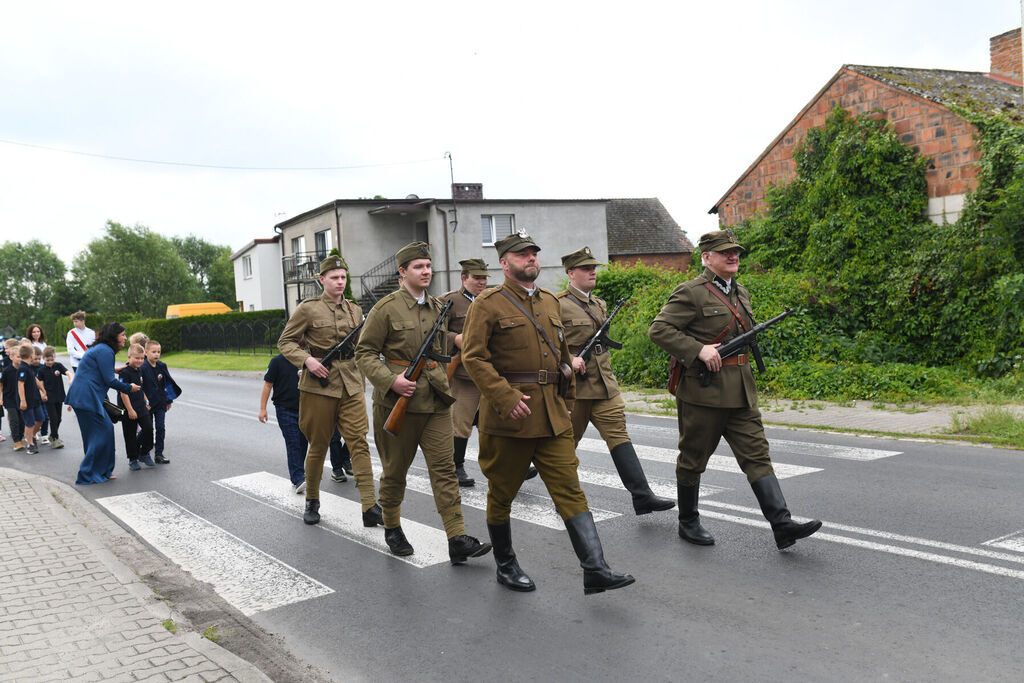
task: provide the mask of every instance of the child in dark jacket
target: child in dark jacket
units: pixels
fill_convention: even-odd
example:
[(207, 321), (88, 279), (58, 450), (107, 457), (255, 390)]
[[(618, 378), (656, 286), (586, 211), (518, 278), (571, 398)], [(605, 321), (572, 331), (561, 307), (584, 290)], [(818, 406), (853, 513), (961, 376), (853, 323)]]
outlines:
[(126, 414), (121, 423), (130, 470), (135, 471), (142, 469), (140, 461), (148, 467), (156, 467), (149, 454), (152, 444), (153, 435), (150, 417), (145, 393), (146, 385), (140, 369), (145, 361), (145, 351), (141, 345), (136, 344), (129, 347), (129, 363), (119, 371), (119, 378), (127, 384), (139, 384), (144, 390), (130, 394), (119, 393), (119, 404), (125, 408)]
[(146, 343), (145, 349), (146, 359), (142, 366), (142, 375), (146, 382), (143, 388), (149, 401), (152, 424), (151, 428), (155, 437), (155, 463), (166, 464), (170, 462), (164, 455), (165, 435), (165, 415), (171, 408), (174, 399), (169, 396), (169, 392), (175, 398), (181, 394), (181, 389), (172, 378), (167, 365), (160, 360), (161, 346), (158, 341), (150, 339)]
[(64, 444), (59, 437), (59, 430), (62, 418), (63, 403), (66, 396), (64, 384), (64, 376), (68, 377), (69, 381), (73, 378), (74, 373), (56, 360), (55, 348), (51, 346), (46, 346), (42, 354), (44, 364), (37, 369), (37, 375), (43, 383), (47, 395), (46, 408), (49, 419), (49, 443), (51, 448), (56, 449), (64, 448)]

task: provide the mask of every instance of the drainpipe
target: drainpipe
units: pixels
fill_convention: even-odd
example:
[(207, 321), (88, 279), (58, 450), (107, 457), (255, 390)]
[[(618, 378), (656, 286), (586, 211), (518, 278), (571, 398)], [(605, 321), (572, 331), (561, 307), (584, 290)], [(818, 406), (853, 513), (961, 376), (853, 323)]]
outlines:
[(451, 268), (449, 252), (449, 243), (447, 229), (447, 212), (441, 207), (439, 203), (435, 203), (435, 207), (440, 215), (441, 219), (444, 238), (445, 272), (446, 284), (446, 291), (452, 291), (451, 280)]
[(280, 224), (274, 226), (274, 231), (280, 235), (280, 248), (281, 256), (279, 266), (281, 268), (282, 278), (283, 294), (286, 316), (290, 315), (288, 303), (287, 284), (284, 280), (284, 270), (283, 266), (284, 250), (283, 230), (281, 229)]

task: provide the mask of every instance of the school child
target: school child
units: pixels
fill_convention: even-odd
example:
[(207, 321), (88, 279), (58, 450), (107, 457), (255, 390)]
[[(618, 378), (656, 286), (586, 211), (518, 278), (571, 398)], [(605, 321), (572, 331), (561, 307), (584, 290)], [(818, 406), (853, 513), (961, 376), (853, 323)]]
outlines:
[(47, 395), (46, 408), (49, 420), (50, 432), (50, 446), (54, 449), (64, 448), (64, 444), (59, 437), (59, 428), (61, 423), (63, 402), (66, 396), (63, 377), (67, 376), (70, 382), (73, 378), (74, 372), (68, 369), (61, 363), (56, 361), (55, 347), (47, 346), (43, 351), (44, 365), (37, 370), (37, 374), (41, 379)]
[[(38, 445), (50, 443), (49, 432), (49, 422), (50, 422), (45, 399), (42, 404), (43, 414), (43, 421), (39, 429), (36, 434), (35, 440)], [(33, 343), (33, 354), (31, 362), (31, 366), (38, 380), (42, 381), (42, 377), (41, 373), (43, 353), (47, 346), (40, 347)]]
[(168, 386), (174, 398), (181, 394), (181, 389), (172, 378), (167, 365), (160, 360), (162, 348), (158, 340), (148, 340), (145, 345), (146, 361), (142, 367), (142, 375), (145, 381), (143, 388), (149, 403), (153, 423), (151, 428), (155, 437), (155, 462), (159, 464), (167, 464), (171, 461), (164, 456), (165, 438), (165, 415), (171, 408), (173, 400), (168, 394)]
[(0, 394), (0, 401), (5, 407), (10, 426), (12, 446), (16, 452), (25, 449), (24, 434), (24, 425), (21, 419), (18, 386), (18, 375), (20, 364), (20, 357), (17, 340), (9, 339), (4, 342), (6, 361), (0, 375), (0, 386), (2, 390)]
[(71, 369), (76, 370), (81, 359), (89, 347), (95, 340), (95, 332), (91, 329), (86, 327), (86, 315), (84, 311), (79, 310), (70, 316), (74, 327), (68, 333), (66, 339), (66, 345), (70, 359)]
[(37, 377), (31, 364), (34, 349), (32, 345), (21, 345), (18, 350), (20, 355), (21, 364), (18, 369), (18, 397), (21, 416), (25, 426), (26, 454), (37, 454), (38, 450), (34, 438), (42, 424), (44, 411), (43, 405), (46, 400), (45, 388)]
[(121, 423), (130, 470), (135, 471), (142, 469), (140, 462), (148, 467), (156, 467), (149, 454), (152, 444), (153, 433), (145, 393), (145, 383), (140, 370), (145, 360), (145, 349), (140, 345), (134, 344), (129, 347), (129, 363), (119, 373), (119, 378), (127, 384), (136, 384), (142, 386), (143, 390), (129, 394), (118, 392), (119, 405), (125, 408), (126, 414)]

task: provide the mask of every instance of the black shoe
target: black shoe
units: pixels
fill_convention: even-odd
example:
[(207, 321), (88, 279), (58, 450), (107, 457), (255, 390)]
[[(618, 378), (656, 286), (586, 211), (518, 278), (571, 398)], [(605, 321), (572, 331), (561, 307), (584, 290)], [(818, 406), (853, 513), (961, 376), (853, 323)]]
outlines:
[(714, 545), (715, 539), (701, 524), (698, 509), (699, 481), (691, 486), (676, 482), (677, 486), (679, 506), (679, 518), (678, 535), (684, 540), (697, 545)]
[(636, 515), (642, 515), (657, 511), (665, 511), (673, 508), (676, 504), (672, 499), (656, 496), (650, 488), (644, 472), (631, 442), (625, 442), (611, 449), (611, 457), (622, 482), (627, 490), (631, 493), (634, 510)]
[(319, 513), (320, 501), (317, 499), (307, 499), (305, 503), (305, 510), (303, 516), (303, 520), (306, 524), (311, 525), (319, 523), (321, 518)]
[(392, 529), (385, 528), (385, 540), (389, 548), (391, 553), (397, 556), (406, 556), (414, 554), (414, 549), (408, 541), (401, 527), (399, 526)]
[(155, 455), (154, 461), (159, 464), (169, 464), (170, 460), (166, 458), (161, 454)]
[(528, 575), (519, 567), (511, 542), (510, 523), (497, 525), (487, 524), (491, 542), (493, 546), (497, 570), (496, 574), (498, 583), (514, 591), (521, 592), (528, 592), (536, 590), (536, 585)]
[(462, 465), (458, 465), (455, 470), (458, 481), (460, 487), (473, 487), (475, 484), (475, 479), (469, 476)]
[(482, 543), (476, 538), (466, 535), (458, 535), (448, 539), (449, 556), (452, 564), (461, 564), (471, 557), (479, 557), (488, 553), (492, 547), (490, 543)]
[(524, 481), (534, 478), (538, 475), (538, 470), (532, 464), (529, 468), (527, 473), (524, 478)]
[(778, 549), (787, 548), (795, 544), (796, 540), (808, 537), (820, 529), (822, 525), (821, 520), (814, 520), (804, 523), (793, 522), (784, 498), (776, 476), (772, 473), (750, 484), (753, 490), (765, 517), (771, 524)]
[(584, 570), (584, 594), (588, 595), (631, 585), (636, 581), (632, 575), (613, 572), (605, 561), (601, 544), (591, 511), (587, 511), (573, 516), (564, 521), (575, 551)]
[(365, 527), (383, 526), (382, 509), (379, 504), (374, 504), (371, 508), (363, 512), (362, 513), (362, 520)]

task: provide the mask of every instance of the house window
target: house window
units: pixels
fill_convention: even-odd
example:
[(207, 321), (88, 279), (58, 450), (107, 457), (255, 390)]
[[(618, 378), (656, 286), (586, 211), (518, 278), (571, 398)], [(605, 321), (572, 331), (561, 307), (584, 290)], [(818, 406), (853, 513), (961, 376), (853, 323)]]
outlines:
[(252, 261), (251, 256), (246, 255), (242, 259), (242, 264), (243, 278), (248, 279), (252, 278), (253, 273), (252, 266)]
[(332, 235), (330, 229), (318, 232), (314, 234), (315, 245), (315, 249), (317, 256), (317, 260), (324, 260), (332, 247)]
[(305, 236), (300, 236), (291, 239), (291, 250), (292, 254), (297, 255), (305, 252)]
[(492, 245), (504, 237), (511, 235), (515, 230), (515, 223), (514, 214), (481, 215), (482, 239), (483, 245), (488, 246)]

